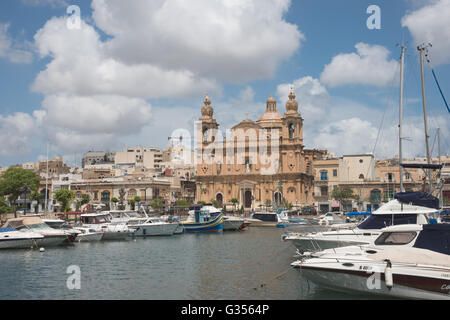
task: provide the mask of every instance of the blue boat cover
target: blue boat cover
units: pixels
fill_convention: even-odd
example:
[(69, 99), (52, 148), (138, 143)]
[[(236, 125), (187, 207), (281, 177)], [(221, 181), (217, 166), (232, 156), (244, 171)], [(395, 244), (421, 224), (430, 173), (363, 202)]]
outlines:
[(6, 227), (8, 228), (0, 228), (0, 233), (4, 232), (8, 232), (15, 231), (17, 230), (11, 227)]
[(403, 203), (407, 204), (411, 204), (430, 208), (439, 209), (439, 199), (433, 196), (432, 195), (422, 191), (418, 191), (420, 192), (403, 192), (394, 194), (394, 198)]
[(437, 252), (445, 254), (450, 255), (450, 224), (430, 224), (428, 225), (423, 225), (423, 229), (420, 233), (414, 245), (414, 247), (431, 250)]
[(345, 214), (347, 215), (345, 216), (365, 216), (370, 215), (373, 213), (367, 212), (350, 212)]

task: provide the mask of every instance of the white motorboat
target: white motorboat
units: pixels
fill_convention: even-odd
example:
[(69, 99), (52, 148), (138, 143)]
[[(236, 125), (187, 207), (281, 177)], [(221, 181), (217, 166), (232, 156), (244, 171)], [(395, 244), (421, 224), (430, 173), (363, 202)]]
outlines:
[(450, 299), (450, 224), (429, 224), (427, 225), (399, 225), (385, 228), (379, 237), (375, 240), (374, 245), (353, 246), (330, 249), (315, 253), (309, 253), (301, 259), (292, 263), (293, 267), (300, 268), (302, 276), (320, 286), (326, 288), (339, 291), (349, 291), (386, 296), (415, 299)]
[(20, 249), (36, 247), (38, 246), (40, 241), (44, 239), (44, 236), (38, 233), (26, 230), (20, 231), (10, 227), (6, 228), (0, 228), (0, 249)]
[(41, 234), (45, 238), (38, 241), (38, 246), (48, 246), (59, 245), (65, 243), (73, 243), (78, 234), (60, 230), (54, 229), (49, 226), (43, 222), (41, 218), (37, 216), (24, 216), (19, 218), (9, 219), (3, 227), (4, 228), (12, 227), (18, 230), (26, 230)]
[(125, 224), (118, 224), (120, 223), (112, 224), (111, 221), (111, 215), (107, 212), (101, 212), (97, 213), (92, 213), (82, 214), (81, 217), (82, 227), (90, 228), (98, 232), (103, 232), (102, 240), (122, 240), (126, 239), (130, 237), (134, 234), (135, 229), (129, 227)]
[(321, 225), (328, 226), (328, 225), (341, 224), (345, 222), (345, 218), (343, 218), (339, 215), (333, 212), (329, 212), (316, 218), (311, 219), (310, 221), (315, 224)]
[(110, 220), (111, 224), (123, 224), (134, 225), (143, 223), (147, 221), (148, 217), (145, 212), (142, 214), (138, 213), (140, 212), (132, 211), (113, 210), (109, 211), (105, 211), (102, 213), (109, 213), (111, 217)]
[(353, 229), (340, 229), (335, 231), (304, 233), (292, 233), (282, 236), (282, 240), (287, 241), (292, 241), (300, 252), (311, 251), (320, 251), (326, 249), (352, 245), (373, 244), (374, 240), (381, 234), (381, 229), (387, 226), (393, 225), (410, 224), (428, 224), (428, 218), (436, 213), (438, 209), (403, 203), (396, 199), (383, 205), (371, 215)]
[(169, 236), (174, 234), (179, 225), (179, 222), (166, 222), (159, 218), (153, 217), (147, 219), (146, 222), (134, 225), (129, 225), (129, 227), (136, 229), (134, 236)]
[(240, 217), (226, 215), (224, 216), (223, 217), (223, 231), (235, 231), (240, 230), (242, 229), (245, 222), (245, 219)]
[(287, 211), (283, 211), (279, 213), (275, 212), (257, 212), (252, 215), (251, 218), (246, 219), (247, 222), (249, 222), (251, 227), (270, 227), (285, 226), (289, 225), (289, 217)]
[(82, 227), (76, 227), (78, 228), (73, 228), (81, 233), (78, 234), (77, 241), (80, 242), (91, 242), (100, 241), (102, 238), (104, 234), (103, 232), (99, 232), (94, 229), (90, 228)]

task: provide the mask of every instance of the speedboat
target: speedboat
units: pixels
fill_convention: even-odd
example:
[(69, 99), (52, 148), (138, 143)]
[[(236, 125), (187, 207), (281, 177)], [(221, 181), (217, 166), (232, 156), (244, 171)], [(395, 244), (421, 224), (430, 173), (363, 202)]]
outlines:
[(450, 224), (429, 224), (427, 225), (400, 225), (384, 228), (382, 232), (372, 245), (342, 247), (314, 253), (307, 253), (299, 260), (290, 264), (296, 268), (300, 268), (302, 276), (320, 286), (331, 290), (356, 292), (411, 299), (450, 299)]
[(111, 215), (107, 212), (100, 212), (98, 213), (92, 213), (82, 214), (81, 217), (82, 226), (88, 228), (95, 230), (97, 232), (103, 232), (102, 240), (123, 240), (128, 238), (134, 234), (135, 229), (129, 228), (126, 224), (122, 223), (123, 224), (118, 223), (114, 224), (111, 223)]
[(385, 204), (373, 213), (361, 223), (355, 227), (350, 229), (340, 229), (333, 231), (305, 233), (291, 233), (287, 235), (282, 235), (282, 240), (287, 241), (292, 241), (300, 252), (309, 251), (320, 251), (326, 249), (352, 245), (373, 244), (374, 240), (380, 235), (382, 228), (392, 225), (413, 224), (418, 224), (420, 225), (429, 223), (429, 217), (436, 213), (438, 209), (406, 203), (396, 199)]
[(44, 236), (38, 233), (26, 230), (19, 231), (11, 227), (6, 228), (0, 228), (0, 249), (20, 249), (36, 247), (40, 244), (40, 241), (44, 239)]
[(185, 232), (189, 233), (194, 232), (223, 232), (223, 215), (220, 213), (216, 215), (212, 214), (210, 210), (203, 210), (202, 205), (196, 205), (191, 207), (189, 211), (189, 215), (187, 220), (179, 223), (183, 226)]
[(45, 238), (38, 241), (38, 244), (42, 246), (48, 246), (59, 245), (65, 243), (73, 243), (78, 234), (69, 232), (62, 230), (53, 229), (45, 223), (42, 220), (39, 216), (23, 216), (19, 218), (8, 219), (6, 223), (3, 228), (11, 227), (18, 230), (26, 230), (41, 234)]
[(289, 218), (286, 210), (279, 212), (257, 212), (252, 214), (251, 218), (246, 219), (246, 221), (250, 222), (252, 227), (268, 227), (287, 226), (289, 223)]
[(333, 212), (327, 212), (327, 213), (316, 218), (311, 219), (311, 223), (325, 226), (337, 224), (341, 224), (345, 222), (345, 220), (337, 214)]
[(129, 225), (130, 229), (131, 228), (137, 229), (134, 234), (136, 236), (168, 236), (173, 235), (177, 228), (178, 228), (179, 224), (178, 222), (167, 222), (155, 217), (151, 217), (146, 220), (146, 222), (134, 225)]
[(74, 229), (80, 232), (77, 238), (78, 243), (79, 242), (89, 242), (100, 241), (102, 238), (104, 234), (103, 232), (99, 232), (94, 229), (85, 227), (76, 227)]
[(143, 223), (147, 221), (148, 217), (144, 211), (144, 215), (139, 213), (140, 212), (132, 211), (112, 210), (110, 211), (104, 211), (104, 213), (109, 213), (111, 217), (110, 221), (112, 225), (113, 224), (123, 224), (134, 225)]

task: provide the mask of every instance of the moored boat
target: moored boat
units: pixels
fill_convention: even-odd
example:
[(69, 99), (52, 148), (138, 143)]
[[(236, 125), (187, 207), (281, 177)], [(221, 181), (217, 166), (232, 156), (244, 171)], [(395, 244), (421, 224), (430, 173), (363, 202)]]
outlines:
[(308, 254), (290, 265), (301, 269), (302, 276), (320, 286), (331, 290), (356, 292), (386, 296), (414, 299), (450, 299), (450, 238), (450, 225), (446, 224), (427, 225), (401, 225), (384, 228), (382, 233), (372, 245), (341, 247)]
[(180, 223), (183, 227), (185, 232), (189, 233), (196, 232), (223, 232), (223, 216), (221, 213), (212, 218), (211, 214), (209, 210), (202, 210), (202, 205), (196, 205), (198, 206), (191, 207), (189, 212), (189, 216), (187, 220)]
[(146, 220), (146, 222), (134, 225), (129, 225), (130, 229), (131, 228), (137, 229), (134, 234), (136, 236), (169, 236), (174, 234), (179, 225), (179, 222), (167, 222), (155, 217), (151, 217)]
[(27, 248), (27, 249), (38, 246), (38, 242), (45, 238), (43, 235), (30, 231), (25, 230), (19, 231), (11, 227), (7, 228), (0, 228), (0, 249), (23, 249)]

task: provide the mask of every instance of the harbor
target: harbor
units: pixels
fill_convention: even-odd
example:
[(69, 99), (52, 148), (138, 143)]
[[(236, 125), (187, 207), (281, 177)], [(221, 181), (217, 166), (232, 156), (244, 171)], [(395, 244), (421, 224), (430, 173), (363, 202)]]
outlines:
[[(335, 312), (342, 309), (323, 308), (322, 300), (371, 301), (396, 300), (450, 300), (450, 108), (447, 101), (450, 78), (450, 29), (443, 28), (450, 19), (449, 0), (384, 2), (375, 5), (359, 0), (314, 2), (282, 0), (153, 1), (90, 0), (70, 5), (63, 0), (7, 0), (0, 2), (0, 288), (0, 301), (71, 301), (153, 301), (152, 306), (121, 308), (135, 318), (134, 311), (163, 311), (168, 318), (242, 316), (279, 317), (281, 301), (300, 317), (307, 310)], [(316, 301), (316, 308), (303, 307), (299, 301)]]

